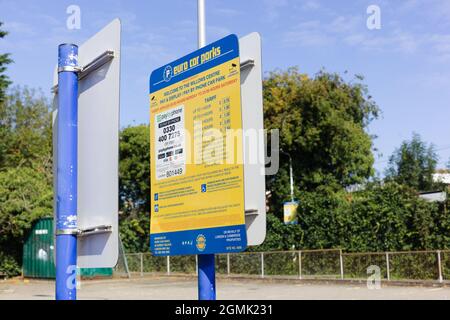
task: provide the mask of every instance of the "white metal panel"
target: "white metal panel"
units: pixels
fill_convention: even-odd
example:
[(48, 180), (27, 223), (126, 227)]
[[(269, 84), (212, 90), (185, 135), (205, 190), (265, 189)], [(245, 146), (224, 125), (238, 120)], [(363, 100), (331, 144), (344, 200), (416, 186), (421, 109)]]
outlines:
[(445, 192), (427, 192), (429, 193), (424, 193), (419, 195), (420, 198), (426, 200), (424, 201), (433, 202), (445, 202), (447, 199), (447, 193)]
[(263, 132), (264, 125), (263, 116), (262, 73), (261, 38), (259, 34), (255, 32), (239, 39), (240, 58), (241, 64), (253, 59), (254, 65), (241, 70), (241, 96), (244, 139), (244, 175), (245, 207), (246, 211), (257, 211), (254, 213), (246, 214), (247, 241), (249, 246), (254, 246), (263, 243), (266, 233), (265, 167), (264, 162), (264, 150), (265, 146)]
[[(120, 46), (121, 24), (120, 19), (116, 19), (79, 47), (79, 67), (85, 66), (105, 52), (109, 50), (114, 52), (114, 58), (98, 69), (79, 81), (78, 120), (78, 228), (82, 229), (102, 225), (112, 225), (112, 233), (96, 234), (78, 238), (78, 268), (89, 268), (115, 267), (118, 257), (118, 198), (119, 124), (120, 90)], [(55, 116), (53, 132), (57, 132)], [(57, 75), (55, 71), (54, 84), (57, 85)], [(57, 109), (57, 98), (55, 97), (54, 104)]]
[(450, 185), (450, 173), (435, 173), (437, 174), (433, 174), (433, 181), (438, 183), (442, 183), (445, 184)]

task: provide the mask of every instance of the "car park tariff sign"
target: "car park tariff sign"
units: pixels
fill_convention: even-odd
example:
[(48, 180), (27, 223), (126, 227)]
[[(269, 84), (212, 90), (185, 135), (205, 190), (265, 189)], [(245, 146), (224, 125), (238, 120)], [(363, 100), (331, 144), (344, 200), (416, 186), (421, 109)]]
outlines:
[(247, 244), (245, 224), (244, 183), (241, 100), (239, 44), (238, 39), (235, 35), (230, 35), (156, 70), (150, 75), (151, 191), (151, 223), (150, 242), (152, 254), (160, 256), (238, 252), (245, 250)]

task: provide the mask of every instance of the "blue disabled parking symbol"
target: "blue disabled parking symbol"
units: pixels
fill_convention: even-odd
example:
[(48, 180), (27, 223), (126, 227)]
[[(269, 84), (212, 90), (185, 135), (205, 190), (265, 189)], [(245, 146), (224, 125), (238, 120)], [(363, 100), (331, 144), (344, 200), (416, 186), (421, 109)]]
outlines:
[(201, 187), (201, 191), (202, 193), (206, 193), (207, 191), (207, 185), (206, 184), (202, 184)]

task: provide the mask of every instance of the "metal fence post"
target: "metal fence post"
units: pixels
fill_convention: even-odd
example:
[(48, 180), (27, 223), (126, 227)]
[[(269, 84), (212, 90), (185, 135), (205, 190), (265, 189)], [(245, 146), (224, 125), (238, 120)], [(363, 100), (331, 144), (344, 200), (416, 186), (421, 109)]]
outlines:
[(120, 234), (119, 235), (119, 254), (122, 255), (124, 264), (125, 271), (127, 275), (128, 278), (131, 278), (131, 274), (129, 269), (128, 262), (127, 254), (125, 252), (122, 240)]
[(227, 274), (229, 277), (230, 273), (230, 255), (231, 254), (227, 253)]
[(265, 277), (264, 270), (264, 254), (265, 253), (261, 252), (261, 278), (264, 278)]
[(389, 254), (390, 253), (386, 252), (386, 259), (387, 275), (387, 280), (390, 281), (390, 265)]
[(302, 279), (302, 252), (300, 251), (298, 252), (299, 266), (299, 279)]
[(439, 279), (438, 278), (439, 283), (442, 283), (443, 281), (442, 267), (441, 260), (441, 252), (439, 249), (437, 252), (438, 263), (438, 267)]
[(142, 278), (143, 276), (143, 253), (140, 253), (140, 272)]
[(340, 250), (340, 268), (341, 280), (344, 280), (344, 272), (343, 259), (342, 250)]
[(167, 275), (170, 275), (170, 256), (168, 256), (166, 257), (167, 265)]

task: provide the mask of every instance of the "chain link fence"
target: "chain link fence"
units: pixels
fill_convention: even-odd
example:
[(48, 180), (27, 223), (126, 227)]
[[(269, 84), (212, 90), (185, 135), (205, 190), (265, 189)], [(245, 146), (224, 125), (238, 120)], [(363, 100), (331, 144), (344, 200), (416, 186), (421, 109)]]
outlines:
[[(344, 253), (340, 250), (306, 250), (302, 251), (251, 252), (216, 255), (216, 271), (218, 275), (266, 278), (348, 280), (366, 280), (371, 274), (371, 267), (376, 266), (380, 272), (380, 280), (391, 281), (419, 281), (450, 282), (450, 250), (364, 253)], [(143, 276), (147, 274), (166, 275), (176, 274), (181, 275), (195, 275), (197, 271), (197, 256), (189, 256), (158, 257), (147, 253), (130, 253), (121, 258), (115, 269), (116, 275)]]

